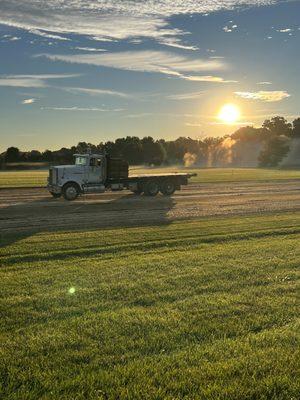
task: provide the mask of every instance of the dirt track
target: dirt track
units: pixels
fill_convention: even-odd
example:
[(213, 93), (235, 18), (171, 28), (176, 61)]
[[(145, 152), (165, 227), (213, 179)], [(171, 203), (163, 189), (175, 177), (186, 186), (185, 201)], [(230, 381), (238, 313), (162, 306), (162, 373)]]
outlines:
[(205, 216), (230, 215), (291, 211), (300, 210), (300, 180), (265, 183), (237, 183), (194, 185), (190, 185), (170, 198), (161, 196), (154, 198), (133, 195), (129, 192), (108, 193), (104, 194), (83, 196), (74, 202), (52, 199), (45, 189), (6, 189), (0, 190), (0, 229), (1, 233), (10, 232), (22, 232), (92, 228), (112, 226), (123, 226), (161, 223), (179, 219), (187, 219)]

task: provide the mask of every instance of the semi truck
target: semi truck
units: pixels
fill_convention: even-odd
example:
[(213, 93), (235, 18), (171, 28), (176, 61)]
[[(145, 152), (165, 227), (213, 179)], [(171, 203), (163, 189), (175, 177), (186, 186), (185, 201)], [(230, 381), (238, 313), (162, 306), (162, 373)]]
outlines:
[(197, 175), (190, 173), (170, 173), (129, 176), (129, 166), (127, 162), (120, 158), (115, 158), (105, 153), (101, 154), (88, 154), (74, 154), (75, 160), (74, 165), (70, 165), (54, 166), (50, 167), (47, 188), (51, 195), (55, 198), (60, 198), (62, 195), (66, 200), (71, 201), (75, 200), (79, 195), (93, 193), (103, 193), (108, 190), (115, 191), (119, 191), (127, 189), (138, 195), (155, 196), (160, 192), (163, 196), (170, 196), (183, 185), (187, 185), (190, 178)]

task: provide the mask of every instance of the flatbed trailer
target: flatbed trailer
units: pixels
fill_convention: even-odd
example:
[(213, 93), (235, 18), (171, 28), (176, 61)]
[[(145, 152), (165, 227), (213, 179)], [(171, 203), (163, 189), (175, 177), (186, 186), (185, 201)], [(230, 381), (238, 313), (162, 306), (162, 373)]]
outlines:
[(154, 196), (160, 192), (165, 195), (172, 195), (176, 190), (180, 190), (182, 185), (188, 185), (188, 180), (197, 174), (185, 173), (167, 173), (165, 174), (148, 174), (136, 175), (128, 176), (128, 178), (114, 179), (108, 179), (105, 185), (108, 189), (117, 190), (127, 189), (137, 194), (141, 194), (143, 193), (149, 196)]
[(57, 198), (63, 195), (66, 200), (75, 200), (80, 194), (95, 193), (102, 193), (108, 190), (117, 191), (127, 189), (137, 194), (155, 197), (159, 192), (166, 196), (172, 195), (176, 190), (180, 190), (181, 186), (188, 184), (188, 180), (198, 174), (186, 173), (169, 173), (151, 174), (129, 175), (128, 163), (121, 159), (111, 158), (105, 154), (104, 155), (94, 154), (86, 154), (84, 155), (75, 155), (76, 158), (75, 165), (69, 166), (65, 166), (51, 167), (49, 171), (48, 185), (48, 189), (52, 196)]
[(187, 185), (188, 183), (188, 179), (189, 179), (197, 175), (198, 174), (192, 173), (167, 173), (165, 174), (150, 174), (132, 175), (127, 177), (129, 178), (117, 179), (109, 179), (108, 178), (107, 183), (122, 183), (126, 186), (129, 186), (132, 182), (144, 183), (150, 180), (156, 180), (160, 182), (166, 180), (170, 179), (177, 183), (179, 185)]

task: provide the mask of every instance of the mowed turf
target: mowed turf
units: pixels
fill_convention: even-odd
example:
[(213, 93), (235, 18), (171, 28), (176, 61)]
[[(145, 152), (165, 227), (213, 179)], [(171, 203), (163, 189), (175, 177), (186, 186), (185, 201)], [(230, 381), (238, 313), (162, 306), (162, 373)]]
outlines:
[[(227, 182), (268, 181), (294, 179), (300, 179), (300, 170), (278, 170), (274, 169), (236, 168), (217, 168), (213, 169), (193, 168), (174, 167), (154, 168), (132, 167), (130, 171), (130, 175), (147, 174), (155, 174), (172, 172), (197, 173), (197, 177), (192, 178), (190, 182), (197, 183), (210, 183)], [(32, 170), (30, 171), (0, 171), (0, 188), (17, 187), (39, 187), (46, 186), (47, 182), (48, 170)]]
[(231, 400), (298, 400), (300, 391), (300, 337), (299, 306), (300, 212), (276, 215), (209, 219), (178, 222), (168, 225), (71, 232), (48, 232), (26, 236), (2, 236), (0, 279), (1, 313), (0, 367), (1, 386), (0, 399), (93, 399), (172, 400), (176, 399)]

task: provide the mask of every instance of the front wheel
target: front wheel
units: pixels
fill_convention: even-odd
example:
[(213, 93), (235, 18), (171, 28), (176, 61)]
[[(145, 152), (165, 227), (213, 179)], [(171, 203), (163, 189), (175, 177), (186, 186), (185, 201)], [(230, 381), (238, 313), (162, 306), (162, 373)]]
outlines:
[(65, 185), (63, 189), (63, 195), (65, 199), (65, 200), (72, 201), (76, 199), (78, 197), (79, 193), (79, 189), (77, 185), (73, 183), (69, 183)]
[(165, 196), (170, 196), (175, 193), (176, 188), (175, 183), (171, 180), (167, 180), (162, 183), (160, 191)]

